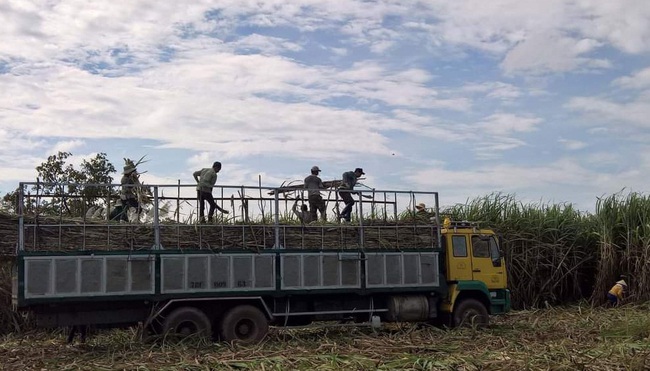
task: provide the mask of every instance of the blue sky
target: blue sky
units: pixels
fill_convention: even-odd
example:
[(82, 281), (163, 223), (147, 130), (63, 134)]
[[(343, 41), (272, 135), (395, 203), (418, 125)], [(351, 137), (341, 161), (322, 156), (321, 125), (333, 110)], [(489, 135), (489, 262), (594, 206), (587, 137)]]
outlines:
[(256, 185), (260, 175), (266, 187), (304, 178), (313, 164), (321, 167), (324, 180), (339, 179), (342, 172), (361, 166), (366, 170), (365, 185), (379, 189), (438, 191), (444, 206), (493, 192), (515, 193), (522, 201), (569, 202), (584, 210), (592, 210), (598, 197), (625, 189), (645, 193), (650, 165), (650, 3), (646, 1), (531, 1), (525, 0), (463, 1), (242, 0), (175, 2), (140, 0), (101, 2), (4, 0), (0, 10), (0, 192), (9, 192), (21, 181), (35, 180), (35, 167), (60, 149), (74, 153), (73, 163), (103, 151), (119, 169), (125, 157), (151, 159), (141, 169), (146, 183), (193, 183), (191, 172), (219, 160), (224, 164), (219, 183), (234, 185)]

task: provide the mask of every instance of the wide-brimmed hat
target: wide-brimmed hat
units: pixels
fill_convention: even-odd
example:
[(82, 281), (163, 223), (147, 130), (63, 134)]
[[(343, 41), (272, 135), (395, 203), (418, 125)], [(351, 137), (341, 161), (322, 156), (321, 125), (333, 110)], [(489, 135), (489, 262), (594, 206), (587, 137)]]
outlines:
[(426, 207), (427, 206), (423, 203), (418, 203), (415, 207), (418, 209), (425, 209)]
[(123, 174), (126, 175), (127, 175), (137, 170), (135, 166), (131, 165), (125, 165), (123, 169)]

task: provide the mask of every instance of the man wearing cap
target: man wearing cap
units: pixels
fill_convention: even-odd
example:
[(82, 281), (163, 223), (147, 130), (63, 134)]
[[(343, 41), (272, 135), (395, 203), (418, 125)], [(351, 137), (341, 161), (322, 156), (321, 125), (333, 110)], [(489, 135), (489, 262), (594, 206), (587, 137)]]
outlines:
[(205, 223), (205, 202), (207, 202), (210, 206), (208, 213), (208, 222), (212, 222), (214, 213), (216, 209), (225, 214), (228, 214), (228, 211), (223, 209), (216, 204), (212, 194), (212, 190), (217, 180), (217, 173), (221, 170), (222, 164), (217, 161), (213, 163), (212, 168), (204, 168), (193, 173), (193, 177), (197, 183), (197, 196), (199, 204), (200, 223)]
[(431, 221), (435, 221), (435, 213), (430, 212), (426, 209), (426, 205), (423, 203), (418, 203), (415, 207), (416, 211), (415, 216), (418, 220), (427, 222)]
[(622, 279), (615, 283), (615, 285), (611, 288), (607, 294), (607, 298), (610, 304), (610, 305), (614, 306), (619, 305), (620, 301), (622, 300), (625, 293), (627, 289), (627, 283)]
[(121, 179), (121, 187), (120, 197), (122, 206), (120, 220), (128, 222), (128, 211), (130, 207), (136, 208), (139, 212), (139, 205), (136, 194), (136, 187), (140, 186), (139, 176), (135, 164), (131, 161), (127, 161), (127, 165), (124, 166), (123, 171), (123, 175)]
[(339, 194), (345, 205), (344, 209), (340, 212), (339, 217), (340, 218), (347, 222), (351, 222), (351, 213), (355, 202), (352, 196), (353, 192), (351, 192), (356, 184), (358, 178), (365, 174), (362, 168), (357, 168), (353, 171), (349, 171), (342, 174), (342, 181), (339, 187)]
[(304, 179), (304, 187), (308, 192), (308, 199), (310, 216), (310, 220), (313, 221), (317, 220), (317, 211), (320, 212), (322, 222), (327, 220), (326, 213), (326, 205), (319, 190), (326, 188), (323, 183), (319, 175), (321, 171), (318, 166), (313, 166), (311, 169), (311, 174)]

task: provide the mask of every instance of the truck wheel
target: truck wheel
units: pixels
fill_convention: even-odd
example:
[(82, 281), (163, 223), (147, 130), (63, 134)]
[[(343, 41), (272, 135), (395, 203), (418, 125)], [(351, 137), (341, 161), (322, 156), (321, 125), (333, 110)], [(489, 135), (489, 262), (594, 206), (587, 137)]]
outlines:
[(268, 331), (268, 321), (266, 317), (257, 307), (250, 305), (240, 305), (229, 310), (222, 318), (220, 326), (220, 331), (221, 339), (228, 342), (237, 341), (246, 344), (252, 344), (257, 343), (265, 337)]
[(483, 303), (475, 299), (467, 298), (458, 303), (455, 308), (453, 314), (453, 322), (454, 326), (469, 326), (486, 327), (489, 323), (489, 314)]
[(194, 307), (181, 307), (174, 310), (164, 319), (163, 326), (163, 334), (181, 337), (186, 337), (195, 335), (201, 337), (206, 337), (211, 335), (211, 322), (204, 312)]

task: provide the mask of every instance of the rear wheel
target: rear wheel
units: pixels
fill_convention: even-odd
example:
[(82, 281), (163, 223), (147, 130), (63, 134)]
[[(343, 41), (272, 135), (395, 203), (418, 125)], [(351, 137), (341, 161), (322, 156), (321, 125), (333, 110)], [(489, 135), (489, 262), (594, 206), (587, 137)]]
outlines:
[(484, 304), (478, 300), (470, 298), (467, 298), (458, 303), (455, 308), (453, 314), (453, 324), (456, 326), (467, 326), (486, 327), (489, 323), (489, 314)]
[(265, 315), (257, 307), (250, 305), (240, 305), (229, 310), (223, 317), (221, 321), (220, 330), (221, 340), (230, 342), (235, 341), (247, 344), (252, 344), (257, 343), (265, 337), (268, 331), (268, 321)]
[(194, 307), (181, 307), (174, 310), (164, 319), (163, 326), (163, 333), (168, 336), (175, 336), (183, 338), (185, 337), (192, 336), (206, 337), (211, 335), (211, 322), (204, 312)]

